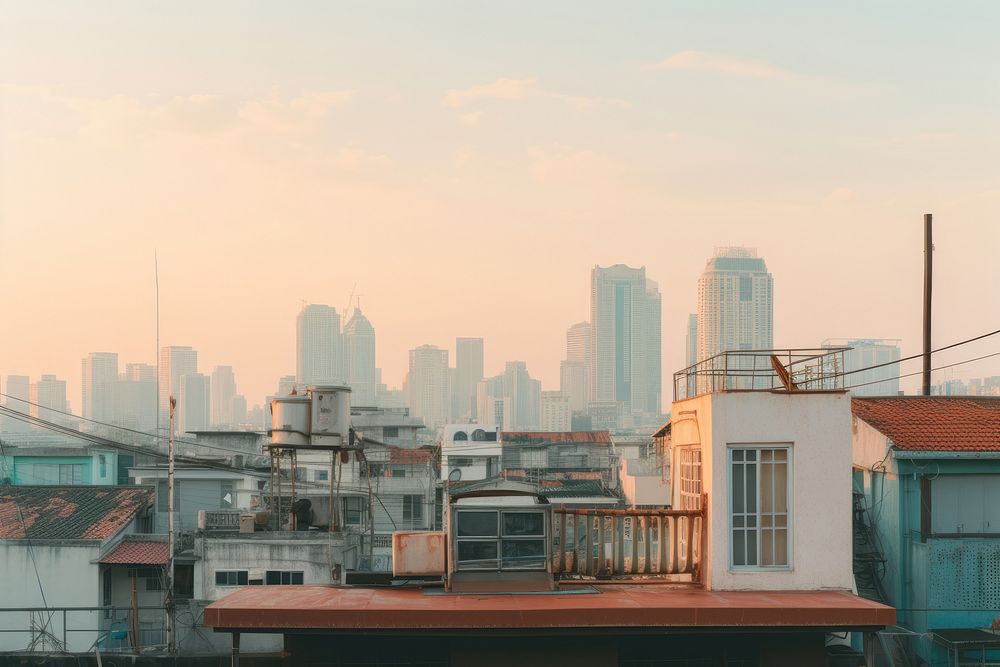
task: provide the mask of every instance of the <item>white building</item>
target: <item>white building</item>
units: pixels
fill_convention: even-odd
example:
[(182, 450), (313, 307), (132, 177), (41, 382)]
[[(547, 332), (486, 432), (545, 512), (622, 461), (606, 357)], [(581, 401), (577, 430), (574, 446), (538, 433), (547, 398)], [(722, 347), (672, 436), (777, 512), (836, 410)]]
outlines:
[(233, 410), (236, 393), (235, 375), (231, 366), (216, 366), (211, 375), (211, 418), (210, 423), (212, 427), (233, 427), (238, 423), (235, 419)]
[(637, 269), (620, 264), (605, 268), (597, 266), (592, 270), (591, 289), (591, 319), (592, 331), (590, 384), (591, 402), (616, 402), (621, 404), (628, 423), (621, 426), (631, 426), (637, 423), (658, 423), (661, 410), (661, 299), (657, 284), (646, 277), (645, 266)]
[(343, 338), (346, 368), (346, 380), (352, 391), (351, 396), (352, 405), (371, 407), (376, 405), (377, 376), (376, 369), (376, 351), (375, 328), (357, 306), (344, 328)]
[(209, 428), (211, 412), (211, 381), (209, 377), (199, 373), (183, 375), (180, 379), (180, 392), (175, 415), (175, 423), (176, 431), (180, 433), (206, 430)]
[(702, 361), (723, 351), (772, 349), (773, 345), (773, 281), (763, 259), (757, 256), (756, 248), (732, 247), (719, 247), (708, 261), (698, 283), (697, 344), (697, 360)]
[(558, 391), (541, 391), (541, 418), (540, 423), (542, 431), (562, 432), (571, 430), (571, 409), (569, 397)]
[(498, 475), (500, 469), (501, 447), (499, 440), (500, 427), (494, 426), (487, 426), (474, 423), (450, 424), (443, 429), (441, 444), (441, 479), (453, 482), (464, 482), (487, 479)]
[(297, 356), (296, 379), (299, 384), (306, 386), (340, 384), (343, 379), (343, 345), (341, 333), (341, 319), (335, 308), (321, 304), (310, 304), (304, 306), (297, 317)]
[[(844, 371), (848, 373), (845, 379), (845, 386), (852, 386), (851, 393), (857, 396), (899, 396), (899, 367), (897, 363), (901, 357), (901, 353), (898, 339), (856, 339), (827, 339), (822, 344), (822, 348), (839, 347), (847, 347), (852, 348), (844, 353)], [(859, 369), (869, 369), (860, 372)]]
[(591, 400), (592, 328), (590, 322), (579, 322), (568, 328), (566, 334), (566, 351), (565, 360), (561, 365), (560, 390), (570, 396), (573, 411), (583, 411)]
[(82, 360), (81, 389), (81, 413), (84, 418), (104, 422), (111, 422), (115, 417), (112, 404), (113, 385), (119, 381), (119, 361), (117, 353), (109, 352), (91, 352)]
[(406, 388), (411, 416), (422, 418), (429, 428), (436, 429), (449, 421), (451, 404), (450, 397), (448, 351), (432, 345), (424, 345), (409, 351), (409, 369)]
[(484, 376), (484, 338), (470, 338), (458, 337), (456, 341), (455, 378), (453, 389), (453, 419), (462, 420), (476, 421), (478, 408), (477, 393), (477, 385)]
[(176, 400), (180, 396), (182, 376), (196, 374), (198, 366), (197, 352), (191, 346), (171, 346), (161, 348), (160, 353), (159, 379), (159, 423), (161, 429), (167, 429), (169, 417), (169, 399), (172, 395)]
[(571, 412), (584, 412), (587, 408), (587, 365), (578, 361), (562, 360), (560, 364), (560, 392), (568, 398)]

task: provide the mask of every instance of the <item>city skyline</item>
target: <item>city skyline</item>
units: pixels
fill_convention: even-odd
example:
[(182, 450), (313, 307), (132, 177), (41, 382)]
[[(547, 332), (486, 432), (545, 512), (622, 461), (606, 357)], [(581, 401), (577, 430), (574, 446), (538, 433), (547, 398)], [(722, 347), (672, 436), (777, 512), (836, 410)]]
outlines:
[[(935, 341), (947, 344), (996, 328), (1000, 307), (968, 286), (999, 284), (1000, 198), (995, 164), (1000, 128), (991, 76), (1000, 54), (989, 29), (1000, 21), (1000, 7), (908, 7), (905, 25), (888, 12), (851, 13), (810, 6), (791, 13), (780, 3), (712, 9), (637, 3), (628, 13), (589, 3), (523, 8), (518, 20), (495, 6), (456, 8), (448, 19), (402, 8), (389, 24), (375, 7), (309, 6), (290, 16), (251, 3), (236, 21), (223, 7), (203, 7), (197, 32), (177, 7), (152, 20), (140, 7), (118, 6), (96, 16), (87, 6), (47, 8), (22, 3), (8, 7), (0, 53), (0, 84), (5, 122), (0, 132), (0, 313), (15, 324), (0, 331), (0, 375), (65, 376), (72, 406), (80, 411), (79, 360), (90, 351), (116, 351), (120, 360), (156, 363), (154, 250), (159, 262), (160, 344), (194, 346), (204, 367), (233, 366), (249, 403), (272, 392), (277, 378), (296, 372), (294, 318), (303, 300), (342, 308), (356, 287), (379, 334), (375, 353), (385, 384), (400, 387), (408, 365), (407, 351), (425, 343), (450, 347), (456, 335), (487, 338), (486, 376), (502, 372), (505, 360), (524, 360), (546, 389), (558, 388), (565, 327), (588, 317), (587, 272), (595, 265), (645, 266), (662, 291), (664, 399), (671, 372), (683, 367), (685, 318), (696, 309), (695, 281), (715, 245), (757, 246), (775, 277), (775, 346), (809, 346), (830, 337), (870, 336), (901, 339), (903, 357), (919, 352), (923, 212), (935, 213)], [(954, 370), (968, 377), (1000, 373), (996, 359)], [(851, 51), (817, 49), (835, 33), (851, 39)], [(258, 48), (262, 30), (272, 36), (267, 53)], [(951, 350), (941, 363), (968, 358)]]

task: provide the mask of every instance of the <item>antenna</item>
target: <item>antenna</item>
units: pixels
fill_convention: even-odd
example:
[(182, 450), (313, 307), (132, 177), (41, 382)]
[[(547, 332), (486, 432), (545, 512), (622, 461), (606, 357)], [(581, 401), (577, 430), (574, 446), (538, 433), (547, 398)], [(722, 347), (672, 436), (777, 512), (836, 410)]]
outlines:
[(344, 319), (346, 320), (348, 312), (356, 294), (357, 284), (356, 281), (352, 287), (349, 297), (347, 305), (344, 309), (343, 314)]

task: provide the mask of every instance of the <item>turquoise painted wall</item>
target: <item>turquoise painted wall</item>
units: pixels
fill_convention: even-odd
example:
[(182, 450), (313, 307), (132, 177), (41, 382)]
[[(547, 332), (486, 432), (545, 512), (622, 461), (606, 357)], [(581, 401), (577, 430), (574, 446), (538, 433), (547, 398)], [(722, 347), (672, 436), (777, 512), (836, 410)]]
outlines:
[(68, 465), (81, 466), (80, 485), (115, 485), (118, 481), (118, 470), (117, 453), (113, 451), (86, 452), (80, 456), (9, 456), (6, 469), (12, 471), (12, 482), (21, 485), (60, 484), (58, 470), (48, 469), (47, 474), (34, 469), (35, 465), (49, 466)]

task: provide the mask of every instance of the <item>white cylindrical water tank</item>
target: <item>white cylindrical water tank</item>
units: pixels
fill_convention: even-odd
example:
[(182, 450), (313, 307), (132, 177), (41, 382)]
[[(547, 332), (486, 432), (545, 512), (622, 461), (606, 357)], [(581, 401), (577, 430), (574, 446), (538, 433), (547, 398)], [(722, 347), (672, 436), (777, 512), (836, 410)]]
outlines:
[(307, 388), (312, 401), (311, 420), (311, 433), (314, 443), (348, 445), (348, 433), (350, 426), (350, 387), (342, 386), (317, 386)]
[(271, 441), (273, 446), (305, 446), (310, 444), (311, 414), (311, 397), (295, 395), (276, 398), (271, 400)]

